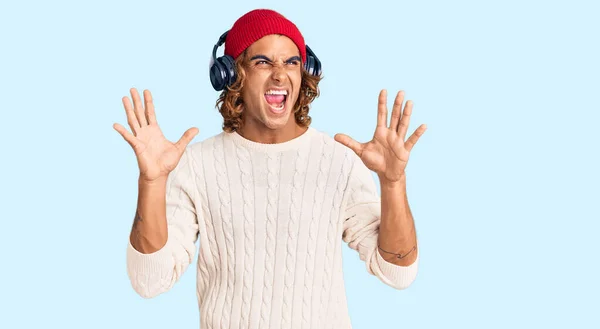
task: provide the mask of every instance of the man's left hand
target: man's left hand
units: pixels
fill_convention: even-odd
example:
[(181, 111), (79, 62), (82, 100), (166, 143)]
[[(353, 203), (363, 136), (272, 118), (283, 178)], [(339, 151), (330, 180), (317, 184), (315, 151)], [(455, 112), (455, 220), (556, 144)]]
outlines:
[(426, 130), (425, 123), (418, 127), (412, 135), (405, 142), (405, 138), (408, 128), (413, 106), (413, 102), (408, 99), (402, 111), (402, 106), (404, 99), (404, 91), (398, 92), (393, 107), (390, 124), (387, 127), (387, 91), (383, 90), (379, 93), (377, 126), (372, 140), (366, 143), (360, 143), (345, 134), (336, 134), (334, 138), (337, 141), (353, 150), (361, 159), (366, 166), (378, 175), (381, 183), (387, 183), (394, 184), (404, 178), (406, 168), (411, 150)]

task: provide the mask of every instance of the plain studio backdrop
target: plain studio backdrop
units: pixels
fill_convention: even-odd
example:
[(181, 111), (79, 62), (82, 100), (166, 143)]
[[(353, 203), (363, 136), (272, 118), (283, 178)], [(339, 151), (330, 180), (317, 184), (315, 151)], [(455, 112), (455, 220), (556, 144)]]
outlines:
[(341, 131), (360, 141), (369, 141), (375, 128), (378, 91), (388, 89), (390, 106), (398, 89), (415, 102), (410, 132), (424, 122), (429, 128), (412, 152), (407, 171), (409, 199), (420, 239), (420, 266), (418, 278), (408, 290), (396, 291), (369, 274), (356, 252), (344, 246), (344, 269), (350, 314), (355, 329), (388, 328), (599, 328), (599, 282), (598, 142), (600, 54), (598, 41), (600, 8), (594, 1), (456, 1), (281, 2), (277, 1), (2, 1), (0, 7), (1, 213), (0, 328), (198, 328), (194, 263), (170, 292), (150, 300), (139, 297), (130, 286), (125, 267), (125, 250), (137, 200), (137, 163), (132, 149), (111, 126), (115, 122), (127, 124), (121, 100), (132, 87), (153, 92), (159, 123), (168, 139), (175, 140), (192, 125), (201, 129), (193, 143), (220, 133), (222, 119), (214, 106), (218, 95), (207, 78), (210, 53), (219, 36), (241, 15), (254, 8), (273, 8), (296, 23), (325, 67), (320, 96), (311, 107), (313, 126), (332, 135)]

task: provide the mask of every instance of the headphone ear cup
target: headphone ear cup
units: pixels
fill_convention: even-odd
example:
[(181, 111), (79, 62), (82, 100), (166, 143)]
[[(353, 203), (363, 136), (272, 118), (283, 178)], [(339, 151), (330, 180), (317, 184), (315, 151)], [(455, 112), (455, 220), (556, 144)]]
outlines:
[(306, 44), (306, 55), (305, 70), (310, 74), (314, 76), (320, 76), (321, 74), (321, 63), (310, 47)]
[(210, 80), (213, 87), (216, 91), (220, 91), (224, 89), (226, 80), (225, 73), (225, 69), (224, 71), (223, 66), (221, 63), (220, 58), (217, 58), (212, 65), (210, 69)]
[(210, 77), (211, 83), (213, 87), (216, 91), (220, 91), (224, 89), (235, 81), (236, 77), (235, 68), (235, 64), (231, 56), (226, 55), (216, 59), (211, 67), (210, 72)]
[(231, 86), (235, 82), (237, 78), (235, 62), (233, 58), (228, 55), (226, 55), (222, 57), (222, 62), (225, 69), (227, 73), (227, 86)]
[(312, 56), (308, 55), (306, 58), (306, 60), (304, 66), (305, 70), (311, 75), (314, 75), (314, 60)]
[(314, 65), (314, 75), (316, 76), (320, 76), (321, 74), (321, 64), (320, 60), (316, 57), (313, 57)]

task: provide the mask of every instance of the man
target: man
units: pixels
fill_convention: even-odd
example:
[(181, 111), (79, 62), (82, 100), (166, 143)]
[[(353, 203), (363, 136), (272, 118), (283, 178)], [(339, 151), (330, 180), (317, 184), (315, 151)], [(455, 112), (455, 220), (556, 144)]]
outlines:
[[(176, 144), (165, 139), (157, 124), (150, 92), (144, 90), (144, 106), (135, 88), (131, 90), (133, 107), (127, 97), (123, 98), (131, 133), (118, 123), (113, 126), (134, 149), (140, 167), (138, 204), (127, 250), (127, 270), (134, 290), (147, 299), (169, 290), (193, 261), (199, 237), (197, 288), (202, 328), (351, 328), (343, 282), (341, 238), (357, 252), (369, 272), (391, 287), (403, 289), (412, 284), (417, 272), (418, 256), (415, 228), (406, 197), (405, 169), (411, 149), (425, 130), (424, 125), (405, 141), (412, 105), (409, 100), (402, 111), (403, 93), (397, 95), (388, 126), (385, 90), (379, 96), (378, 121), (373, 141), (360, 143), (341, 133), (333, 139), (309, 126), (308, 105), (318, 94), (319, 76), (306, 72), (307, 48), (297, 27), (283, 16), (271, 10), (253, 10), (238, 19), (226, 36), (225, 53), (234, 61), (235, 69), (233, 82), (228, 83), (217, 103), (224, 118), (223, 132), (201, 142), (189, 144), (199, 130), (190, 127)], [(379, 197), (370, 169), (378, 175), (381, 188)]]

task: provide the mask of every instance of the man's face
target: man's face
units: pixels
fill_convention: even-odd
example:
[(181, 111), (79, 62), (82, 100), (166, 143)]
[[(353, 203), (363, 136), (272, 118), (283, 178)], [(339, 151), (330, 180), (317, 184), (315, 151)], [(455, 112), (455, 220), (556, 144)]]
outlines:
[(247, 49), (245, 63), (246, 80), (242, 92), (242, 98), (244, 102), (244, 125), (250, 125), (259, 130), (264, 129), (279, 130), (294, 129), (296, 125), (293, 114), (293, 108), (298, 98), (301, 81), (301, 70), (302, 64), (299, 50), (293, 41), (286, 36), (276, 35), (267, 35), (254, 43)]

